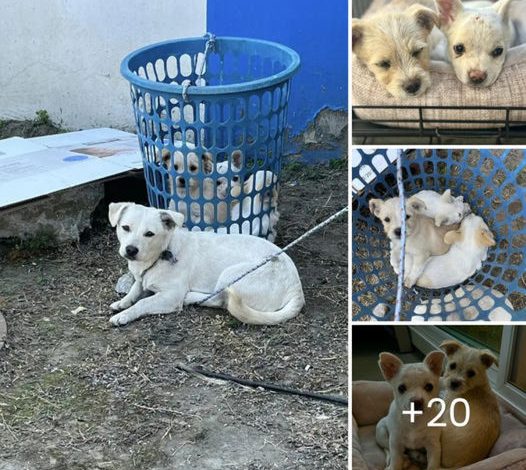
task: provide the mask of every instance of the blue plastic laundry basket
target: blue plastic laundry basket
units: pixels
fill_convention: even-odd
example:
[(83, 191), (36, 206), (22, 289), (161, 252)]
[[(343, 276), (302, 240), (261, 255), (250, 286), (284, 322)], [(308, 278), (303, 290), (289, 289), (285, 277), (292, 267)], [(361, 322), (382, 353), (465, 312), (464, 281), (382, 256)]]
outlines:
[[(130, 83), (133, 108), (142, 155), (150, 204), (155, 207), (175, 209), (184, 214), (188, 228), (194, 230), (224, 230), (228, 232), (245, 233), (247, 224), (254, 224), (250, 230), (254, 235), (256, 218), (261, 236), (265, 236), (263, 219), (275, 208), (291, 79), (300, 64), (298, 53), (277, 43), (245, 38), (218, 37), (208, 34), (203, 37), (168, 41), (148, 46), (131, 53), (121, 63), (121, 73)], [(237, 203), (243, 207), (235, 221), (231, 220), (232, 207)], [(261, 198), (257, 211), (253, 202), (258, 193)], [(241, 194), (235, 193), (235, 184), (244, 186)], [(260, 184), (255, 184), (257, 172), (262, 172)]]
[[(455, 196), (462, 195), (474, 213), (483, 217), (495, 236), (497, 245), (489, 250), (487, 259), (480, 270), (462, 284), (444, 289), (405, 288), (401, 320), (486, 320), (501, 319), (526, 320), (526, 150), (418, 150), (405, 152), (403, 158), (403, 179), (406, 198), (424, 188), (441, 192), (449, 188)], [(393, 320), (397, 278), (389, 262), (389, 241), (383, 230), (381, 222), (370, 213), (367, 202), (372, 198), (385, 199), (398, 196), (396, 180), (396, 166), (397, 150), (359, 150), (353, 156), (352, 184), (353, 194), (353, 320)]]

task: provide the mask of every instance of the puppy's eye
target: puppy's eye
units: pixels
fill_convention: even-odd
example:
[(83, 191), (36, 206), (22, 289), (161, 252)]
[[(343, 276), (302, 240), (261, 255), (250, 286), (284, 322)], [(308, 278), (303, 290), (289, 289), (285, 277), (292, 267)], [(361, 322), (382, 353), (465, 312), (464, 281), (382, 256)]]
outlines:
[(410, 219), (411, 215), (406, 215), (406, 220)]
[(431, 392), (432, 391), (434, 387), (431, 383), (427, 383), (424, 388), (427, 392)]
[(419, 56), (423, 49), (424, 48), (421, 48), (412, 52), (412, 56), (416, 58), (417, 57)]
[(462, 55), (465, 51), (465, 48), (463, 44), (458, 44), (453, 46), (454, 51), (458, 56)]
[(466, 374), (468, 378), (471, 378), (475, 376), (476, 375), (474, 370), (470, 369), (469, 369)]
[(153, 237), (155, 234), (153, 232), (149, 231), (145, 233), (144, 236), (147, 237)]
[(501, 56), (503, 52), (503, 48), (501, 47), (497, 47), (491, 52), (491, 56), (495, 58)]
[(129, 232), (130, 231), (130, 227), (127, 225), (123, 225), (121, 228), (126, 232)]
[(384, 222), (389, 223), (390, 222), (390, 218), (388, 217), (387, 216), (384, 220)]
[(406, 386), (402, 384), (398, 388), (399, 393), (402, 394), (407, 390)]
[(449, 367), (451, 371), (452, 370), (455, 370), (456, 368), (456, 363), (451, 363)]
[(387, 60), (383, 60), (377, 64), (377, 66), (386, 70), (388, 70), (391, 66), (391, 62)]

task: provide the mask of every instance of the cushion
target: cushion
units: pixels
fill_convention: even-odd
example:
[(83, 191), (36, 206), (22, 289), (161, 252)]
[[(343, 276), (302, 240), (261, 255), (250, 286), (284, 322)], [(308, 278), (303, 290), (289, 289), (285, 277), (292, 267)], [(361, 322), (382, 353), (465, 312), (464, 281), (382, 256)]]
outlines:
[[(509, 49), (503, 69), (499, 77), (491, 87), (476, 89), (463, 84), (458, 80), (450, 64), (442, 61), (431, 61), (431, 86), (422, 96), (405, 99), (394, 98), (378, 83), (371, 72), (353, 54), (352, 63), (352, 91), (353, 109), (357, 116), (364, 120), (373, 121), (393, 127), (418, 128), (420, 123), (401, 122), (420, 118), (418, 109), (383, 108), (379, 109), (355, 109), (356, 106), (370, 105), (383, 106), (455, 106), (466, 107), (475, 106), (526, 107), (526, 44), (522, 43), (517, 46)], [(423, 124), (427, 128), (486, 128), (505, 127), (506, 110), (435, 109), (425, 109), (422, 116), (426, 120), (433, 120), (438, 122)], [(501, 121), (492, 124), (462, 123), (445, 123), (440, 120), (490, 120)], [(526, 109), (510, 112), (509, 121), (526, 121)], [(364, 16), (370, 15), (385, 4), (387, 0), (374, 0)], [(516, 23), (525, 22), (523, 13), (516, 14), (522, 16)], [(395, 120), (388, 123), (384, 120)]]
[[(355, 381), (352, 385), (352, 413), (353, 417), (352, 452), (353, 469), (368, 470), (383, 470), (385, 466), (385, 456), (383, 450), (376, 444), (375, 435), (376, 422), (387, 413), (392, 396), (391, 388), (386, 382), (364, 381)], [(526, 424), (520, 421), (503, 403), (501, 409), (501, 433), (488, 458), (480, 462), (464, 467), (459, 470), (520, 470), (526, 468)]]

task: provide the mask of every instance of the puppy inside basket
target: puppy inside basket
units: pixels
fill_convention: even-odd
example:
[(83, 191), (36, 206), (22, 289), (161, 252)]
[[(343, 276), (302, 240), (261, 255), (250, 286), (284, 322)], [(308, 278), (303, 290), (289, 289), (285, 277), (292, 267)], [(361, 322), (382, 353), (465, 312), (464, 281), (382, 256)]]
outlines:
[[(494, 235), (481, 217), (473, 213), (469, 204), (465, 203), (462, 196), (455, 197), (448, 188), (442, 195), (434, 191), (423, 190), (407, 198), (405, 202), (406, 218), (406, 234), (404, 276), (404, 285), (409, 288), (415, 286), (433, 289), (440, 289), (461, 284), (482, 267), (482, 262), (486, 260), (488, 249), (496, 244)], [(369, 204), (370, 212), (380, 219), (383, 225), (384, 231), (390, 240), (390, 262), (397, 276), (400, 271), (399, 267), (401, 244), (401, 214), (399, 197), (384, 200), (370, 199)]]

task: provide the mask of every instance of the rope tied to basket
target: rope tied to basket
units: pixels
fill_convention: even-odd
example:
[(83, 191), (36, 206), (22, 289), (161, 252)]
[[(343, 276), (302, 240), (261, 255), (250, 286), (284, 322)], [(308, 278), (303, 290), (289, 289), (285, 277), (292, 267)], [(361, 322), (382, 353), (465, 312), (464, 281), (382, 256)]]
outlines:
[(405, 270), (405, 255), (406, 233), (406, 221), (405, 198), (402, 169), (403, 151), (399, 151), (397, 162), (397, 184), (400, 202), (401, 222), (400, 252), (399, 267), (399, 272), (397, 282), (397, 291), (395, 308), (394, 319), (396, 321), (400, 321), (400, 317), (403, 299), (403, 286)]
[[(197, 74), (197, 78), (195, 81), (195, 86), (200, 86), (205, 67), (208, 56), (210, 52), (215, 50), (215, 44), (216, 36), (208, 31), (204, 36), (206, 40), (205, 47), (203, 54), (203, 58), (198, 67)], [(190, 79), (185, 79), (182, 83), (183, 90), (182, 91), (182, 95), (185, 102), (189, 102), (188, 90), (192, 83)]]

